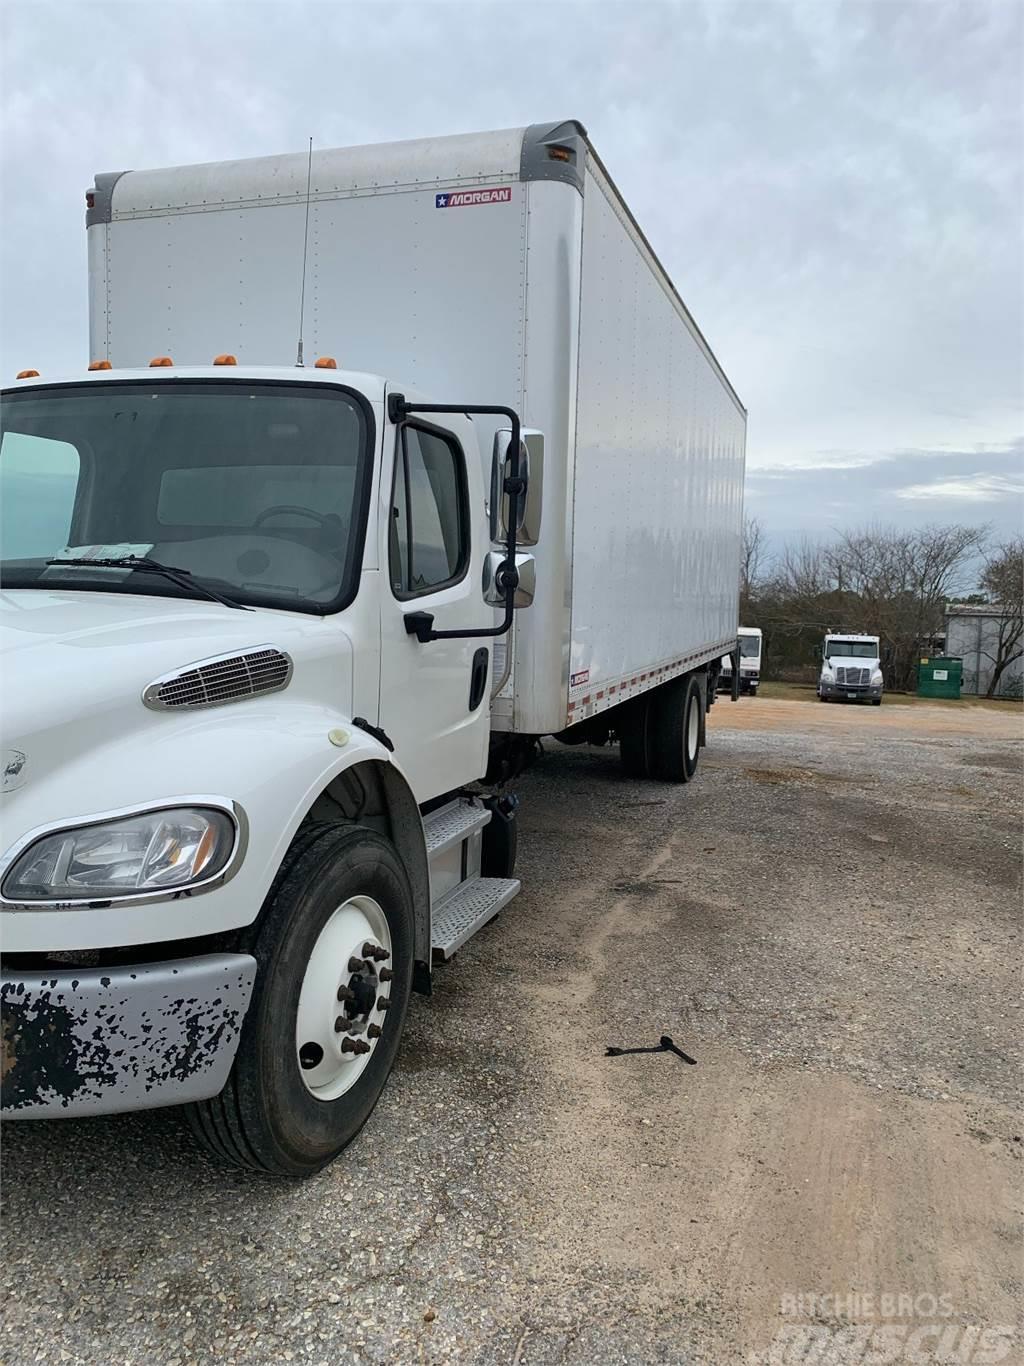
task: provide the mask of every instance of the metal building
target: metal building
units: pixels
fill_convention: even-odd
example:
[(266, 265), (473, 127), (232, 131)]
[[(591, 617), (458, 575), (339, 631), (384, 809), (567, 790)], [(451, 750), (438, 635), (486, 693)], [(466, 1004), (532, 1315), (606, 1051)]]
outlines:
[[(945, 607), (946, 629), (945, 654), (963, 659), (963, 693), (984, 696), (987, 692), (996, 663), (1000, 655), (1000, 639), (1005, 643), (1018, 630), (1017, 643), (1011, 654), (1024, 647), (1024, 642), (1019, 633), (1019, 625), (1010, 609), (997, 605), (976, 605), (952, 604)], [(1024, 692), (1024, 656), (1019, 655), (1003, 672), (995, 694), (1000, 697), (1020, 697)]]

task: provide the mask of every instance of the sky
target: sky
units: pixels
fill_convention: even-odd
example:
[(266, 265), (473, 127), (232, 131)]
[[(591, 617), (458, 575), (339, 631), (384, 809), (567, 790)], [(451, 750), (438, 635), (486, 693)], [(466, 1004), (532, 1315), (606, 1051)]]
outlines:
[(1022, 240), (1024, 6), (1013, 0), (873, 0), (869, 3), (698, 0), (583, 4), (432, 0), (410, 5), (266, 0), (99, 0), (69, 4), (9, 0), (0, 7), (3, 209), (0, 219), (0, 374), (6, 383), (28, 365), (47, 373), (79, 371), (87, 360), (85, 193), (95, 172), (238, 158), (318, 146), (329, 147), (578, 118), (592, 140), (749, 410), (747, 504), (776, 542), (866, 523), (988, 522), (1002, 538), (1020, 529), (1024, 494), (1024, 250)]

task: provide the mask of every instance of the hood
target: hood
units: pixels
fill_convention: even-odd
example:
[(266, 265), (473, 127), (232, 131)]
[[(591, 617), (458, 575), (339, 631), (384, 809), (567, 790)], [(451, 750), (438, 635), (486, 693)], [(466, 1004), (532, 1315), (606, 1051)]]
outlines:
[[(327, 687), (343, 706), (351, 688), (351, 647), (337, 620), (279, 611), (230, 609), (216, 603), (109, 593), (24, 590), (0, 593), (0, 665), (4, 675), (2, 729), (5, 768), (14, 768), (8, 786), (17, 786), (26, 766), (36, 772), (101, 744), (108, 734), (122, 739), (133, 731), (195, 717), (195, 711), (153, 712), (142, 703), (142, 690), (159, 677), (213, 656), (265, 646), (273, 646), (292, 657), (294, 672), (289, 688), (323, 697)], [(233, 709), (262, 705), (258, 697), (225, 704)], [(284, 694), (272, 694), (261, 701), (280, 704)]]
[(830, 654), (824, 662), (832, 669), (840, 668), (867, 668), (874, 671), (880, 668), (880, 661), (878, 657), (867, 658), (859, 656), (851, 656), (838, 654)]

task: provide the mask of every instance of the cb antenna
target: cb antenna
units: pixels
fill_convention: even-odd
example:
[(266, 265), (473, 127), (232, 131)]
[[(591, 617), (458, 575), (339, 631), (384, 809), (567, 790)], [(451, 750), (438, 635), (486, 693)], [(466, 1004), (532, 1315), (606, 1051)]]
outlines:
[(304, 368), (303, 350), (304, 304), (308, 247), (308, 236), (311, 189), (311, 166), (313, 139), (311, 135), (309, 142), (305, 212), (304, 238), (300, 300), (300, 312), (296, 367)]

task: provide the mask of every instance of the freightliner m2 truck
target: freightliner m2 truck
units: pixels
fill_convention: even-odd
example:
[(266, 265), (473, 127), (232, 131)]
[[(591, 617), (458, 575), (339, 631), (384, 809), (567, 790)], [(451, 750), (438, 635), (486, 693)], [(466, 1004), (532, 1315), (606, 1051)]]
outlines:
[(3, 1104), (9, 1118), (97, 1114), (182, 1104), (201, 1143), (228, 1162), (300, 1176), (329, 1163), (365, 1124), (396, 1058), (410, 994), (517, 894), (514, 780), (542, 737), (617, 743), (629, 775), (674, 783), (694, 777), (722, 654), (736, 646), (746, 411), (580, 126), (575, 123), (97, 177), (87, 197), (91, 361), (74, 375), (22, 374), (4, 394), (0, 471), (3, 514)]
[(820, 701), (869, 702), (880, 707), (884, 690), (880, 656), (880, 641), (878, 636), (854, 633), (831, 632), (826, 635), (822, 648), (822, 663), (817, 690)]

